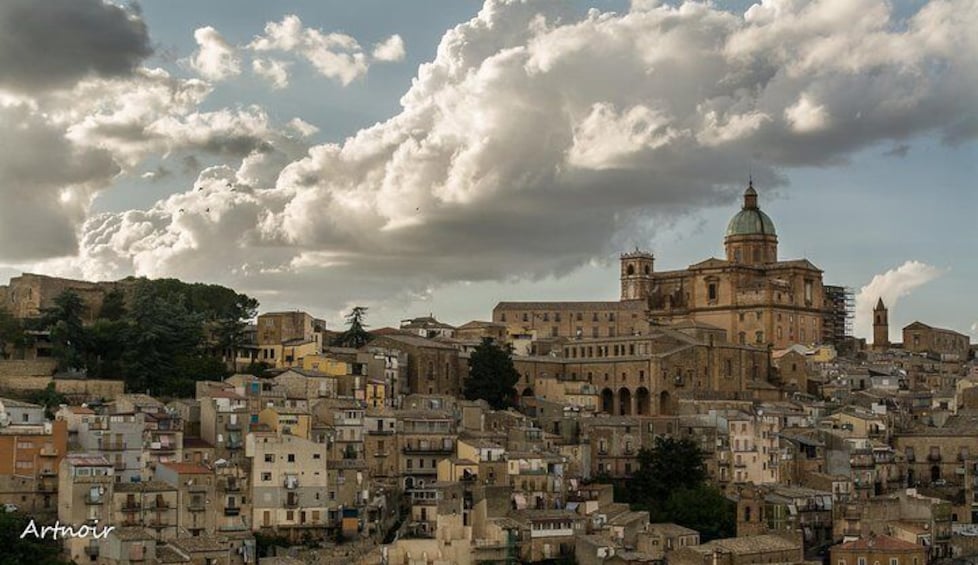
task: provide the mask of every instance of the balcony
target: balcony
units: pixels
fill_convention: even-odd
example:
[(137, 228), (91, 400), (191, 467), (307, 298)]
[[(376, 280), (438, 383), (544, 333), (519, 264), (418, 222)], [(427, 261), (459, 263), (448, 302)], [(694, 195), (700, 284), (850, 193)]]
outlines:
[(159, 512), (169, 510), (171, 506), (168, 500), (163, 499), (155, 500), (151, 508), (155, 511)]
[(164, 443), (157, 441), (152, 441), (147, 444), (147, 449), (156, 452), (167, 453), (174, 452), (176, 449), (175, 445), (171, 443)]
[(90, 492), (85, 494), (84, 498), (84, 502), (89, 505), (98, 505), (104, 503), (104, 496), (101, 494), (95, 494)]
[(57, 471), (53, 469), (42, 469), (40, 472), (40, 476), (45, 477), (53, 477), (58, 475)]
[(127, 443), (123, 441), (102, 441), (99, 448), (102, 451), (125, 451), (127, 448)]
[(240, 515), (241, 508), (237, 506), (227, 506), (224, 510), (224, 516), (236, 516)]
[(284, 506), (287, 508), (294, 508), (299, 506), (299, 500), (298, 496), (287, 496), (284, 502)]
[(405, 453), (420, 454), (452, 454), (455, 450), (454, 446), (447, 447), (442, 445), (431, 445), (424, 447), (417, 445), (407, 445), (402, 448)]
[(243, 442), (239, 440), (231, 440), (229, 439), (226, 444), (227, 449), (232, 450), (240, 450), (243, 446)]
[(239, 492), (241, 489), (240, 482), (236, 480), (230, 480), (230, 479), (224, 482), (224, 490), (227, 492)]
[(51, 447), (42, 447), (40, 451), (40, 456), (45, 457), (57, 457), (59, 451)]
[(118, 461), (114, 462), (113, 466), (116, 471), (125, 471), (127, 467), (126, 463), (123, 461)]
[(188, 486), (188, 492), (207, 492), (209, 489), (209, 485), (205, 484), (199, 484), (195, 483)]
[(167, 521), (159, 519), (152, 519), (147, 522), (146, 526), (155, 529), (164, 529), (174, 526)]
[(203, 512), (206, 508), (203, 499), (198, 500), (193, 500), (187, 504), (187, 509), (192, 512)]
[(239, 431), (242, 429), (242, 425), (240, 421), (238, 422), (228, 422), (225, 427), (229, 431)]
[(139, 511), (142, 507), (141, 502), (134, 500), (126, 500), (121, 507), (123, 512), (132, 512)]

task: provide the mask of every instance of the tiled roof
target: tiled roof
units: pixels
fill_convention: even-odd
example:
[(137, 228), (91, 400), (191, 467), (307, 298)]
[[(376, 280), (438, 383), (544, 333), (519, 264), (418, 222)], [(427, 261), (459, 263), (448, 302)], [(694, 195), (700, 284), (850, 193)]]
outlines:
[(39, 409), (43, 406), (9, 398), (0, 397), (0, 403), (1, 403), (8, 408), (30, 408)]
[(211, 552), (220, 551), (226, 549), (220, 539), (210, 536), (196, 536), (194, 537), (182, 537), (170, 541), (170, 543), (177, 546), (187, 552)]
[(878, 551), (912, 551), (923, 550), (922, 546), (885, 535), (877, 535), (873, 536), (865, 537), (835, 546), (832, 550), (861, 551), (871, 550)]
[(149, 531), (142, 527), (138, 526), (131, 526), (129, 527), (121, 527), (113, 529), (112, 534), (122, 541), (145, 541), (154, 539), (154, 537)]
[(213, 472), (204, 466), (193, 463), (169, 462), (159, 464), (173, 470), (180, 474), (210, 474)]

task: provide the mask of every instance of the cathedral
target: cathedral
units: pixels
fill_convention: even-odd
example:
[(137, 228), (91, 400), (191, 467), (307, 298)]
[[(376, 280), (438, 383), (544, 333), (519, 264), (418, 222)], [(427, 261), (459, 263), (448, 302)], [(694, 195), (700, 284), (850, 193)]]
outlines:
[(620, 256), (621, 295), (619, 301), (557, 302), (501, 302), (493, 309), (493, 321), (505, 325), (510, 336), (536, 339), (557, 338), (598, 338), (646, 334), (652, 327), (694, 323), (724, 330), (728, 341), (740, 344), (779, 348), (798, 343), (813, 344), (823, 342), (823, 325), (832, 313), (826, 303), (821, 270), (806, 259), (780, 260), (778, 256), (778, 237), (773, 220), (759, 207), (757, 192), (751, 182), (744, 193), (742, 208), (729, 220), (724, 239), (725, 257), (706, 259), (680, 270), (655, 271), (653, 253), (637, 250)]

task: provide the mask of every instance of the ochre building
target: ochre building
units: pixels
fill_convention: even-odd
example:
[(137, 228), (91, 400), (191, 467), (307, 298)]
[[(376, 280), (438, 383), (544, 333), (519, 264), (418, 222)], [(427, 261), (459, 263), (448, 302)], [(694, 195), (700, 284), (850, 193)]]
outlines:
[(653, 326), (688, 322), (705, 323), (724, 330), (729, 341), (746, 345), (771, 345), (778, 349), (797, 343), (821, 343), (824, 320), (835, 314), (825, 300), (822, 271), (806, 259), (781, 260), (778, 255), (778, 238), (773, 221), (759, 208), (757, 191), (750, 185), (745, 191), (742, 209), (729, 221), (724, 240), (725, 259), (709, 258), (681, 270), (655, 271), (653, 254), (638, 250), (620, 255), (621, 296), (618, 301), (594, 302), (501, 302), (493, 309), (493, 322), (505, 324), (510, 337), (531, 336), (536, 339), (559, 337), (588, 338), (644, 335)]

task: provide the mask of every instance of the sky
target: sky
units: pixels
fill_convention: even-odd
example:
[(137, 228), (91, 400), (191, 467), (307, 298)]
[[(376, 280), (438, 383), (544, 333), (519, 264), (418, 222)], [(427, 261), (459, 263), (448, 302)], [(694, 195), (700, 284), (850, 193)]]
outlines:
[(138, 4), (92, 0), (6, 0), (0, 11), (0, 279), (27, 271), (99, 281), (134, 275), (224, 284), (260, 299), (263, 310), (303, 309), (337, 327), (352, 305), (367, 305), (375, 328), (429, 313), (450, 324), (488, 318), (498, 300), (604, 300), (618, 298), (617, 254), (638, 247), (655, 252), (657, 269), (679, 268), (722, 253), (722, 235), (750, 176), (778, 229), (781, 258), (807, 258), (824, 270), (825, 283), (851, 286), (857, 294), (856, 335), (870, 336), (869, 312), (879, 296), (890, 306), (891, 338), (914, 319), (978, 336), (978, 309), (974, 300), (978, 145), (978, 5), (972, 0), (777, 0), (695, 3), (625, 0), (357, 0), (261, 1), (253, 0), (146, 0)]

